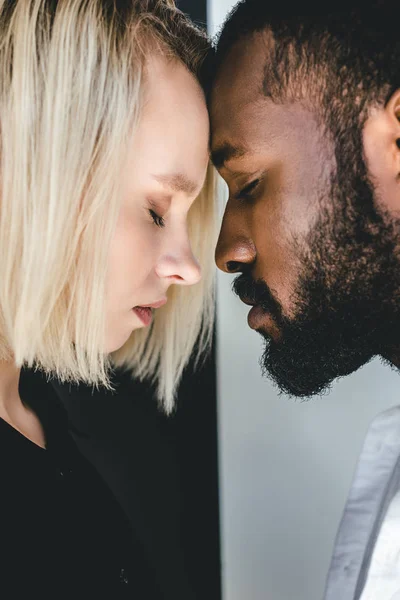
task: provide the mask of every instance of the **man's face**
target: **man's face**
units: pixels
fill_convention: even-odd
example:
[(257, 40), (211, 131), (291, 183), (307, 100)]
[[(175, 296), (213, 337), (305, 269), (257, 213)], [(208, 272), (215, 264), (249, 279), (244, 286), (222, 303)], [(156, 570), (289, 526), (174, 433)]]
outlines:
[[(362, 133), (355, 122), (349, 130), (345, 145), (328, 134), (314, 112), (301, 102), (276, 104), (264, 96), (262, 90), (263, 68), (266, 55), (261, 35), (237, 43), (224, 62), (216, 81), (211, 101), (212, 149), (214, 162), (229, 187), (229, 196), (216, 253), (217, 264), (224, 271), (241, 273), (235, 284), (235, 290), (245, 302), (254, 305), (249, 314), (249, 324), (267, 340), (263, 360), (266, 374), (272, 377), (282, 391), (298, 396), (309, 396), (322, 391), (337, 377), (354, 371), (377, 354), (388, 355), (394, 352), (400, 332), (400, 318), (397, 299), (400, 290), (399, 237), (400, 227), (396, 219), (393, 195), (399, 194), (398, 186), (391, 189), (391, 204), (377, 201), (377, 189), (384, 190), (391, 176), (391, 169), (382, 169), (375, 157), (375, 143), (369, 157)], [(366, 146), (376, 134), (372, 126)], [(365, 167), (370, 158), (374, 169)], [(374, 185), (370, 183), (372, 170)]]

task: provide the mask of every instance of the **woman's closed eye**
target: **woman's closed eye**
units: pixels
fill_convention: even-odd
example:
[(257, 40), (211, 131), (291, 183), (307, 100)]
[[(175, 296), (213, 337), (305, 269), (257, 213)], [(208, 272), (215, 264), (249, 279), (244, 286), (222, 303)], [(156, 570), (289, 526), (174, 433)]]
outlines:
[(157, 214), (153, 209), (149, 209), (149, 213), (154, 223), (157, 227), (163, 228), (165, 225), (165, 223), (164, 218)]

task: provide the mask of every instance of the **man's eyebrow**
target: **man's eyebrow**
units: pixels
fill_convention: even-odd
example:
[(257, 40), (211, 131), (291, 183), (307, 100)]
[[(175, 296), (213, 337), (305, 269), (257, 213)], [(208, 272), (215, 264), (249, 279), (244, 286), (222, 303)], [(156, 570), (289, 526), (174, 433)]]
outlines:
[(212, 162), (217, 169), (219, 169), (225, 166), (225, 164), (231, 160), (241, 158), (247, 153), (247, 149), (242, 146), (235, 146), (228, 142), (225, 142), (213, 149), (211, 153), (211, 158)]
[(189, 196), (193, 196), (197, 192), (200, 190), (198, 184), (190, 179), (185, 175), (181, 173), (175, 173), (173, 174), (157, 175), (153, 175), (154, 179), (162, 185), (169, 189), (173, 192), (178, 193), (184, 193)]

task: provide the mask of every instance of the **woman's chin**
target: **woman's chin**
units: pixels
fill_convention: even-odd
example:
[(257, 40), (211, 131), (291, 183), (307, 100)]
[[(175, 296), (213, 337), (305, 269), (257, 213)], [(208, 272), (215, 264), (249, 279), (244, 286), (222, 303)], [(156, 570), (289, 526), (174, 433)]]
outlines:
[(113, 335), (108, 336), (106, 339), (106, 353), (109, 354), (113, 353), (119, 350), (126, 344), (130, 337), (132, 333), (133, 329), (131, 329), (127, 332), (121, 332), (120, 335), (116, 335), (117, 332), (113, 331)]

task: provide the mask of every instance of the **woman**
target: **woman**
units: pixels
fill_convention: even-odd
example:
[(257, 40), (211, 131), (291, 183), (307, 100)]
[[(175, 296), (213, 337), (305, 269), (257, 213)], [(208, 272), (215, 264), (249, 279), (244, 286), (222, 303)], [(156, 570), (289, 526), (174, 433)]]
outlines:
[(3, 598), (34, 596), (57, 598), (157, 598), (151, 574), (116, 502), (94, 469), (82, 458), (69, 434), (66, 418), (45, 380), (36, 390), (20, 384), (21, 367), (34, 367), (61, 380), (110, 387), (112, 366), (126, 366), (137, 376), (156, 380), (158, 396), (167, 412), (173, 408), (174, 389), (196, 343), (200, 355), (209, 343), (213, 320), (212, 261), (214, 242), (213, 174), (208, 166), (208, 116), (200, 82), (202, 63), (209, 49), (207, 39), (167, 0), (0, 0), (0, 137), (1, 141), (0, 248), (0, 501), (1, 533), (0, 592)]

